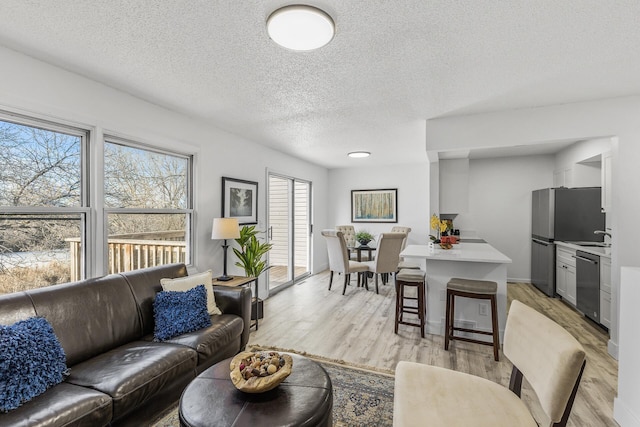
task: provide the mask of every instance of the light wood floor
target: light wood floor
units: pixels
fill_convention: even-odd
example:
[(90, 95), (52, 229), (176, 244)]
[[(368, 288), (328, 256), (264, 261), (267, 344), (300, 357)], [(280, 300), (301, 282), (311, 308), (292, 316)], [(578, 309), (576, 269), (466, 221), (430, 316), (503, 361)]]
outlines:
[[(443, 350), (443, 336), (428, 335), (422, 340), (418, 328), (400, 325), (399, 335), (394, 334), (395, 289), (392, 285), (380, 286), (380, 294), (350, 285), (342, 296), (342, 276), (335, 276), (332, 290), (328, 292), (329, 274), (324, 272), (282, 291), (265, 301), (265, 316), (260, 323), (259, 330), (251, 332), (250, 343), (296, 350), (353, 363), (394, 370), (398, 361), (405, 360), (445, 367), (484, 377), (507, 386), (512, 366), (501, 354), (500, 362), (494, 362), (491, 347), (455, 341), (448, 352)], [(563, 326), (581, 342), (587, 353), (587, 364), (568, 425), (573, 427), (598, 426), (618, 426), (613, 419), (613, 400), (617, 392), (618, 363), (607, 354), (607, 334), (561, 301), (545, 297), (531, 285), (522, 283), (509, 283), (508, 288), (508, 300), (517, 299), (542, 312)], [(536, 397), (525, 382), (522, 396), (539, 422), (545, 420)]]

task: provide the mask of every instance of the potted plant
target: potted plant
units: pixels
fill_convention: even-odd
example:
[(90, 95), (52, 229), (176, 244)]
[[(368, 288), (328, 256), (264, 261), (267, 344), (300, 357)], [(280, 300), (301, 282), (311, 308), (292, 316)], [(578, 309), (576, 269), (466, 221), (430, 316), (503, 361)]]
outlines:
[(240, 248), (232, 248), (239, 260), (235, 265), (244, 269), (246, 276), (259, 278), (260, 274), (268, 269), (267, 261), (261, 258), (272, 248), (272, 244), (264, 242), (260, 242), (256, 236), (260, 231), (256, 230), (254, 226), (245, 226), (240, 229), (240, 238), (235, 239)]
[(355, 237), (358, 242), (363, 246), (367, 246), (370, 241), (374, 239), (373, 235), (368, 232), (369, 231), (363, 230), (361, 230), (356, 233)]

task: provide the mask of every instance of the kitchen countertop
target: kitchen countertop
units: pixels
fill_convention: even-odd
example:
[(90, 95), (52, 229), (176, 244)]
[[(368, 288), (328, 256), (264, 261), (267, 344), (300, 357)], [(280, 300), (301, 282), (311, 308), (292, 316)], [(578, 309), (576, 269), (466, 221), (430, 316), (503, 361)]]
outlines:
[(588, 246), (584, 246), (569, 242), (557, 241), (554, 243), (558, 246), (568, 247), (569, 249), (578, 250), (603, 257), (611, 258), (611, 247)]
[(427, 260), (460, 261), (486, 263), (498, 263), (502, 264), (511, 263), (512, 260), (487, 243), (458, 243), (453, 245), (453, 248), (448, 250), (442, 249), (437, 245), (433, 251), (430, 251), (428, 245), (409, 245), (401, 252), (401, 256), (407, 258), (418, 258)]

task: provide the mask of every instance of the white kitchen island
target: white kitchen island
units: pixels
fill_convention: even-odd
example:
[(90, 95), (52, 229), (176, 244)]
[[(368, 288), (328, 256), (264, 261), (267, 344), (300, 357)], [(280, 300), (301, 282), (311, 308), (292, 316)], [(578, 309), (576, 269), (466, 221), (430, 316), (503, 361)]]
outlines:
[[(493, 281), (498, 284), (497, 298), (498, 314), (498, 319), (501, 341), (503, 336), (506, 318), (507, 297), (506, 293), (507, 279), (507, 265), (513, 261), (488, 243), (459, 243), (453, 245), (452, 249), (447, 250), (441, 249), (437, 244), (435, 249), (430, 250), (428, 245), (409, 245), (402, 251), (401, 256), (408, 260), (422, 260), (422, 268), (426, 270), (427, 290), (426, 294), (427, 302), (427, 333), (433, 334), (444, 335), (446, 294), (446, 284), (452, 277)], [(455, 326), (491, 331), (490, 307), (487, 301), (460, 298), (456, 298), (455, 309)], [(486, 336), (476, 334), (474, 338), (487, 340)]]

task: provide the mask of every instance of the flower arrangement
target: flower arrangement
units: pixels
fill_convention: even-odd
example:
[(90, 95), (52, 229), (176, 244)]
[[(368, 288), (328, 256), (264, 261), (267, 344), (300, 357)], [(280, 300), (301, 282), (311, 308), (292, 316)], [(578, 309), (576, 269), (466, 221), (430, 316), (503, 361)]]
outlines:
[(430, 219), (430, 228), (435, 231), (435, 235), (429, 235), (430, 240), (434, 241), (434, 243), (440, 243), (440, 239), (441, 235), (447, 231), (449, 227), (449, 222), (446, 220), (441, 220), (437, 215), (433, 214)]

